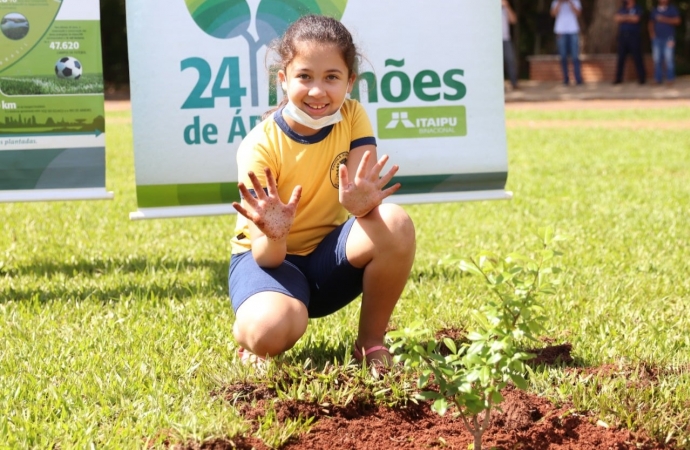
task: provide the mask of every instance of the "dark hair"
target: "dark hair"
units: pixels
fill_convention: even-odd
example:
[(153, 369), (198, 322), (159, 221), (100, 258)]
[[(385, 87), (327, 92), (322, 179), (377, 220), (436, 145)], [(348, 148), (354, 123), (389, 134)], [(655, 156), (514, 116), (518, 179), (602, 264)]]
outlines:
[[(341, 22), (331, 17), (320, 15), (304, 15), (290, 25), (281, 38), (274, 40), (269, 46), (269, 50), (278, 56), (278, 64), (282, 70), (286, 71), (287, 67), (297, 55), (299, 43), (309, 42), (335, 45), (340, 51), (342, 57), (348, 69), (348, 78), (357, 73), (359, 62), (359, 53), (351, 34)], [(263, 118), (268, 117), (273, 112), (279, 109), (287, 103), (287, 96), (285, 96), (279, 105), (264, 114)]]

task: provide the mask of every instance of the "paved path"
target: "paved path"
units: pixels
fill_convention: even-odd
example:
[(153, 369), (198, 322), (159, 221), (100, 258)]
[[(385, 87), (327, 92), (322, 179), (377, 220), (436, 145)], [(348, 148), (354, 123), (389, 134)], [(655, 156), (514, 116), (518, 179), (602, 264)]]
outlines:
[[(506, 105), (510, 108), (523, 106), (528, 107), (532, 103), (551, 103), (558, 104), (568, 109), (577, 108), (579, 103), (589, 108), (599, 105), (603, 107), (607, 104), (622, 106), (622, 102), (631, 106), (635, 103), (630, 100), (646, 103), (650, 101), (661, 104), (668, 102), (676, 105), (686, 105), (690, 108), (690, 76), (678, 77), (673, 85), (662, 85), (650, 84), (642, 85), (632, 82), (616, 85), (609, 83), (587, 83), (581, 86), (565, 86), (557, 82), (538, 82), (527, 80), (521, 80), (517, 90), (512, 90), (508, 87), (505, 96)], [(129, 109), (129, 96), (127, 91), (122, 91), (115, 93), (106, 93), (106, 110), (122, 110)]]
[(506, 103), (519, 102), (581, 101), (602, 100), (685, 100), (690, 107), (690, 76), (679, 77), (672, 85), (658, 85), (654, 83), (642, 85), (632, 82), (616, 85), (609, 82), (587, 83), (581, 86), (565, 86), (559, 82), (537, 82), (523, 79), (519, 84), (519, 89), (515, 90), (508, 89), (505, 94)]

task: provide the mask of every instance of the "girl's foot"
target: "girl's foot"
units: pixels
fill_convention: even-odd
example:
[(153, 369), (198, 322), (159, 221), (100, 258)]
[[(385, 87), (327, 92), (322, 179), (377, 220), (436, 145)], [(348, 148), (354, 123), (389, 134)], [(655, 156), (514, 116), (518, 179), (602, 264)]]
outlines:
[(237, 351), (239, 357), (242, 364), (248, 366), (252, 366), (258, 369), (265, 369), (267, 366), (269, 361), (266, 357), (261, 357), (247, 350), (240, 346)]
[(357, 361), (361, 362), (366, 358), (367, 364), (379, 364), (387, 366), (391, 366), (393, 362), (392, 356), (387, 348), (383, 345), (373, 346), (367, 349), (360, 347), (355, 341), (353, 355)]

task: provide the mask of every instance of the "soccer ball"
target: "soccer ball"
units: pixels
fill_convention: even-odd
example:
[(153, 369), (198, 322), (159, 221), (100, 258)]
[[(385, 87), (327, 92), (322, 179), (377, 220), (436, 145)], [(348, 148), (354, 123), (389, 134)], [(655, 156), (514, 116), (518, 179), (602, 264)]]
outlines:
[(58, 78), (77, 80), (81, 78), (82, 72), (82, 66), (80, 62), (76, 59), (70, 56), (66, 56), (57, 61), (55, 68), (55, 72)]

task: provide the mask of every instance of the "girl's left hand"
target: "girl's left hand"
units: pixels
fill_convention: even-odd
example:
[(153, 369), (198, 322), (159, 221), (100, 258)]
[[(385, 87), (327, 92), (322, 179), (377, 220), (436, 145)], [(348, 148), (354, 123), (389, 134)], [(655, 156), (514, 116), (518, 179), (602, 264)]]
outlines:
[(343, 163), (339, 168), (339, 201), (348, 212), (357, 217), (364, 216), (377, 206), (381, 204), (382, 200), (397, 191), (400, 187), (400, 182), (384, 190), (383, 188), (393, 177), (399, 168), (396, 164), (383, 177), (379, 177), (380, 172), (388, 160), (389, 156), (385, 155), (367, 171), (369, 160), (372, 152), (366, 151), (361, 160), (354, 179), (350, 181), (347, 168)]

